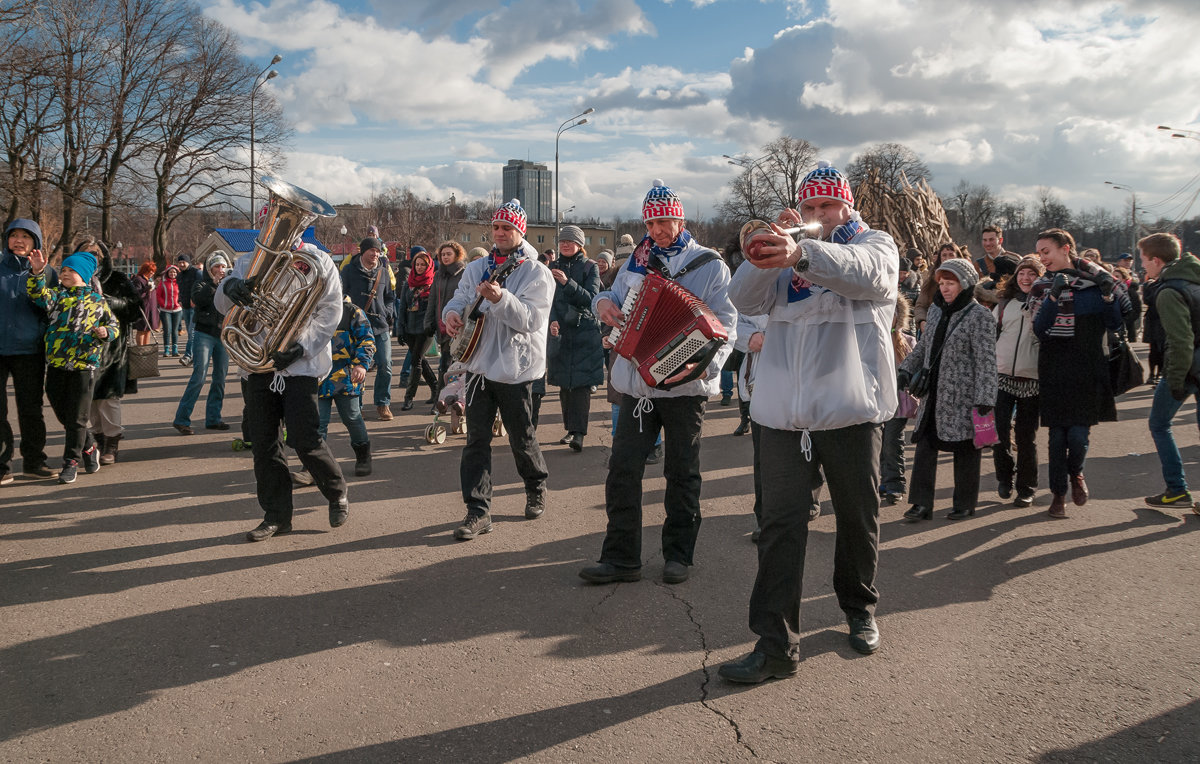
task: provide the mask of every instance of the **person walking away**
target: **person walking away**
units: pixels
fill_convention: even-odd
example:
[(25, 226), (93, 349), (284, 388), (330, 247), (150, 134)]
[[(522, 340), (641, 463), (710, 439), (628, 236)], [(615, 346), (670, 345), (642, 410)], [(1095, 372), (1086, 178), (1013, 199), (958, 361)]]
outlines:
[(89, 252), (76, 252), (63, 260), (59, 287), (48, 287), (43, 273), (47, 261), (38, 249), (29, 255), (30, 271), (27, 281), (27, 291), (32, 302), (47, 313), (48, 325), (45, 335), (46, 369), (46, 395), (56, 416), (65, 429), (63, 465), (58, 477), (59, 484), (73, 483), (76, 479), (79, 462), (83, 461), (86, 474), (93, 474), (100, 469), (99, 451), (88, 427), (90, 403), (103, 343), (115, 341), (120, 326), (104, 298), (90, 287), (97, 266), (96, 257)]
[(332, 362), (331, 372), (321, 383), (318, 393), (319, 433), (323, 440), (327, 440), (327, 433), (333, 405), (337, 406), (340, 419), (349, 432), (351, 446), (356, 458), (354, 474), (360, 477), (370, 475), (372, 471), (371, 444), (361, 411), (361, 401), (365, 379), (372, 364), (375, 350), (373, 330), (369, 320), (363, 311), (352, 303), (347, 295), (342, 306), (342, 316), (331, 342)]
[(1120, 307), (1113, 296), (1115, 285), (1111, 276), (1095, 264), (1076, 256), (1075, 240), (1066, 230), (1054, 228), (1038, 233), (1035, 249), (1047, 272), (1031, 287), (1029, 299), (1034, 331), (1040, 342), (1038, 365), (1041, 424), (1048, 428), (1048, 473), (1052, 499), (1048, 514), (1054, 519), (1066, 519), (1065, 497), (1069, 484), (1074, 505), (1084, 506), (1090, 496), (1083, 471), (1090, 438), (1090, 428), (1101, 421), (1116, 421), (1116, 409), (1105, 352), (1106, 332), (1121, 327)]
[(566, 225), (559, 232), (559, 255), (549, 268), (556, 283), (555, 294), (550, 313), (549, 330), (551, 337), (557, 337), (557, 351), (548, 360), (548, 383), (558, 387), (561, 411), (566, 434), (559, 442), (577, 453), (581, 451), (587, 434), (592, 390), (604, 382), (604, 352), (601, 345), (600, 324), (592, 310), (592, 300), (600, 290), (599, 268), (585, 256), (583, 231), (578, 226)]
[[(1200, 260), (1190, 253), (1183, 253), (1179, 237), (1169, 233), (1156, 233), (1140, 239), (1137, 246), (1141, 264), (1148, 278), (1157, 279), (1159, 284), (1155, 304), (1165, 337), (1163, 373), (1155, 389), (1148, 425), (1159, 459), (1165, 487), (1161, 493), (1145, 498), (1146, 505), (1157, 508), (1191, 507), (1199, 514), (1189, 490), (1179, 449), (1173, 435), (1171, 423), (1184, 402), (1200, 390), (1200, 367), (1196, 363), (1200, 346)], [(1200, 425), (1200, 407), (1197, 407), (1197, 420)]]
[(223, 252), (215, 252), (207, 258), (202, 278), (195, 284), (192, 296), (195, 312), (194, 362), (189, 380), (178, 404), (173, 423), (174, 428), (182, 435), (192, 435), (190, 419), (195, 404), (202, 388), (211, 362), (212, 376), (205, 408), (205, 429), (225, 431), (231, 427), (223, 421), (222, 412), (230, 356), (219, 338), (224, 315), (215, 306), (216, 290), (226, 274), (229, 264)]
[[(30, 477), (49, 478), (55, 474), (46, 464), (46, 430), (43, 412), (45, 373), (45, 356), (44, 337), (47, 325), (46, 313), (36, 306), (27, 291), (31, 255), (41, 256), (42, 234), (38, 223), (20, 217), (7, 226), (0, 256), (0, 486), (14, 482), (10, 464), (15, 450), (14, 432), (8, 418), (9, 382), (11, 377), (24, 473)], [(48, 286), (58, 285), (57, 273), (51, 268), (45, 268), (44, 277)]]
[(934, 272), (940, 287), (929, 310), (927, 328), (910, 355), (899, 365), (898, 386), (906, 388), (919, 371), (930, 375), (930, 385), (919, 406), (912, 440), (916, 445), (909, 496), (912, 507), (903, 515), (909, 522), (931, 519), (935, 489), (938, 452), (952, 452), (954, 461), (953, 508), (946, 519), (959, 520), (975, 515), (980, 483), (981, 450), (975, 445), (973, 411), (985, 416), (995, 405), (997, 392), (996, 323), (991, 313), (974, 299), (974, 288), (980, 276), (972, 264), (964, 258), (949, 259)]
[(999, 498), (1006, 500), (1012, 498), (1015, 480), (1016, 497), (1012, 505), (1018, 507), (1032, 506), (1038, 480), (1037, 434), (1039, 417), (1038, 357), (1040, 346), (1033, 330), (1031, 313), (1027, 310), (1028, 296), (1033, 284), (1044, 274), (1044, 267), (1036, 257), (1026, 257), (1018, 263), (1015, 274), (1003, 284), (997, 293), (997, 305), (993, 310), (999, 331), (996, 350), (998, 369), (998, 389), (995, 419), (998, 442), (992, 449)]

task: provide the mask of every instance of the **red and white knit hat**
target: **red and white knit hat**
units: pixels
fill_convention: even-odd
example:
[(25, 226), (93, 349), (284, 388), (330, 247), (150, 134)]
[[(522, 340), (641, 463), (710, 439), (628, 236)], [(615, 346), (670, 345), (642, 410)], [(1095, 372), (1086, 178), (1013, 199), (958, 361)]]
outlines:
[(798, 203), (802, 204), (805, 200), (826, 198), (841, 201), (852, 207), (854, 202), (850, 184), (842, 173), (827, 162), (820, 161), (817, 168), (806, 175), (798, 190)]
[(685, 216), (681, 201), (677, 195), (659, 179), (655, 179), (651, 188), (644, 199), (642, 212), (644, 223), (657, 219), (673, 219), (684, 220)]
[(507, 223), (511, 225), (515, 228), (524, 236), (527, 228), (527, 216), (518, 199), (514, 198), (497, 209), (494, 214), (492, 220), (493, 223), (499, 221)]

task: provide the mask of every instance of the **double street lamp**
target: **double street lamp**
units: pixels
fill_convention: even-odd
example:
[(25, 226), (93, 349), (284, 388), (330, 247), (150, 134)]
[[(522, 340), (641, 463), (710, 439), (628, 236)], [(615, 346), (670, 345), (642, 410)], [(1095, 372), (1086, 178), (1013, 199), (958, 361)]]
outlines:
[(251, 228), (257, 224), (257, 213), (255, 201), (255, 187), (257, 180), (255, 173), (255, 98), (258, 90), (265, 82), (278, 76), (278, 72), (270, 68), (282, 60), (282, 56), (276, 53), (268, 65), (256, 75), (250, 95), (250, 209)]
[(1164, 125), (1158, 125), (1157, 130), (1170, 132), (1172, 138), (1191, 138), (1189, 139), (1200, 141), (1200, 131), (1196, 131), (1169, 127)]
[(554, 178), (555, 190), (554, 195), (556, 231), (556, 240), (555, 245), (557, 248), (557, 237), (561, 228), (561, 218), (559, 212), (559, 141), (561, 134), (568, 130), (588, 123), (587, 115), (594, 112), (594, 108), (589, 107), (584, 111), (563, 122), (557, 129), (555, 143), (555, 163)]

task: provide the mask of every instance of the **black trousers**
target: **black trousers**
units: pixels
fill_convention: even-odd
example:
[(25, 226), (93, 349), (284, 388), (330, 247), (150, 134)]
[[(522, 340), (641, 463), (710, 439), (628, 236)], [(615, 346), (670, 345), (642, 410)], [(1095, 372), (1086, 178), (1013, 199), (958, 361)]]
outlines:
[(588, 421), (590, 412), (591, 392), (590, 386), (585, 387), (565, 388), (559, 388), (559, 396), (564, 428), (568, 432), (574, 432), (586, 435), (588, 431)]
[[(978, 501), (980, 480), (981, 450), (972, 448), (953, 452), (953, 510), (965, 512), (973, 511)], [(933, 507), (939, 450), (925, 437), (917, 440), (910, 482), (909, 498), (910, 504)]]
[[(1015, 467), (1015, 486), (1019, 495), (1033, 495), (1038, 483), (1038, 465), (1036, 439), (1039, 426), (1039, 399), (1037, 395), (1026, 398), (1018, 398), (1001, 390), (996, 397), (995, 420), (999, 443), (992, 447), (993, 460), (996, 476), (1000, 483), (1013, 484)], [(1015, 434), (1016, 462), (1012, 455)]]
[(523, 480), (526, 491), (538, 490), (544, 487), (548, 474), (547, 468), (537, 440), (533, 419), (532, 382), (505, 385), (471, 373), (465, 387), (467, 437), (460, 463), (460, 479), (463, 498), (469, 515), (481, 516), (489, 513), (493, 491), (492, 472), (492, 426), (498, 410), (506, 431), (518, 473)]
[(646, 459), (654, 448), (660, 428), (664, 433), (665, 520), (662, 531), (662, 552), (664, 560), (692, 565), (695, 545), (701, 523), (700, 496), (702, 481), (699, 458), (703, 419), (707, 401), (704, 396), (694, 396), (646, 399), (648, 407), (640, 399), (624, 394), (620, 404), (605, 490), (608, 521), (600, 561), (624, 568), (641, 568), (642, 488)]
[(754, 500), (753, 511), (756, 522), (756, 527), (761, 528), (762, 520), (762, 503), (763, 499), (762, 484), (761, 447), (762, 426), (751, 419), (751, 433), (753, 449), (753, 457), (752, 461), (753, 469)]
[(810, 511), (824, 472), (836, 519), (833, 583), (840, 607), (848, 615), (873, 614), (879, 596), (874, 584), (878, 562), (879, 510), (878, 480), (882, 425), (866, 423), (838, 429), (806, 433), (762, 427), (761, 454), (763, 497), (761, 535), (758, 545), (759, 567), (749, 607), (749, 626), (760, 637), (755, 649), (775, 658), (798, 659), (803, 576)]
[(43, 414), (43, 403), (45, 376), (45, 357), (41, 354), (23, 355), (0, 355), (0, 475), (10, 471), (10, 463), (14, 454), (14, 434), (8, 419), (8, 381), (11, 376), (17, 412), (17, 421), (20, 434), (20, 450), (23, 460), (23, 468), (28, 470), (46, 463), (47, 457), (45, 452), (46, 430)]
[(436, 396), (440, 388), (439, 381), (435, 375), (425, 355), (433, 339), (431, 335), (423, 334), (405, 334), (405, 341), (412, 355), (414, 367), (419, 362), (419, 368), (411, 368), (405, 395), (405, 401), (415, 399), (420, 382), (423, 378), (431, 392), (431, 397)]
[(438, 384), (438, 392), (444, 389), (446, 384), (445, 378), (449, 368), (452, 364), (454, 360), (451, 350), (451, 340), (448, 339), (443, 342), (439, 342), (440, 356), (437, 380)]
[(270, 390), (276, 374), (269, 372), (249, 375), (245, 385), (247, 430), (251, 441), (258, 500), (264, 512), (266, 521), (290, 524), (293, 516), (292, 482), (284, 452), (284, 428), (286, 424), (286, 445), (293, 449), (323, 495), (328, 501), (335, 501), (347, 495), (347, 487), (340, 468), (319, 432), (319, 417), (317, 403), (318, 380), (313, 377), (278, 377), (284, 384), (282, 392)]
[(88, 425), (96, 371), (92, 370), (72, 370), (48, 365), (46, 372), (46, 397), (65, 432), (63, 455), (64, 464), (68, 462), (78, 462), (82, 452), (93, 445), (93, 437)]

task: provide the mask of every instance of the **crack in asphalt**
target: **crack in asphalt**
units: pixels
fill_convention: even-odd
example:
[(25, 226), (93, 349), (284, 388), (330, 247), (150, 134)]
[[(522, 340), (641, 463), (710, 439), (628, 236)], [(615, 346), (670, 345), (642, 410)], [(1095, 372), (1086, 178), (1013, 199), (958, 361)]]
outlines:
[(678, 595), (671, 585), (655, 582), (657, 586), (685, 607), (686, 614), (699, 637), (704, 654), (701, 665), (704, 677), (700, 687), (701, 705), (711, 712), (723, 719), (732, 729), (736, 736), (736, 742), (748, 751), (754, 758), (758, 759), (758, 754), (744, 737), (737, 721), (731, 716), (709, 703), (709, 694), (708, 687), (713, 678), (709, 666), (709, 661), (711, 654), (703, 628), (695, 616), (693, 605), (686, 599)]
[(609, 587), (605, 595), (594, 604), (591, 609), (591, 614), (596, 615), (600, 607), (604, 605), (617, 591), (621, 583), (617, 583), (614, 585)]

